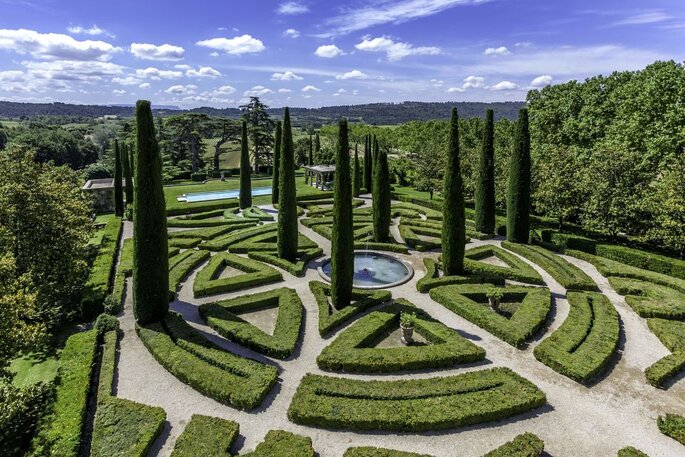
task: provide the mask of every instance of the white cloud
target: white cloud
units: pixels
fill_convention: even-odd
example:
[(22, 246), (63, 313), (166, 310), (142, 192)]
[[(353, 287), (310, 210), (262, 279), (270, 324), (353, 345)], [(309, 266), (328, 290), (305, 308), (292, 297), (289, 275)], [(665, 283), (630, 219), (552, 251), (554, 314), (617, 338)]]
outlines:
[(279, 91), (277, 92), (282, 93), (289, 93), (293, 91), (291, 90), (292, 89), (282, 88), (277, 90)]
[(524, 42), (519, 42), (515, 43), (515, 47), (520, 47), (527, 48), (533, 46), (533, 43), (528, 41), (522, 41)]
[(21, 82), (26, 79), (26, 75), (21, 71), (0, 71), (0, 82)]
[(354, 69), (354, 70), (348, 72), (340, 75), (337, 75), (336, 78), (338, 80), (359, 79), (368, 79), (368, 75), (358, 70)]
[(111, 82), (118, 84), (127, 86), (134, 85), (138, 85), (142, 83), (143, 82), (139, 79), (134, 77), (134, 76), (128, 75), (130, 76), (122, 77), (114, 77)]
[(183, 59), (185, 51), (183, 47), (176, 46), (168, 44), (158, 45), (147, 43), (131, 43), (130, 50), (131, 54), (140, 59), (160, 61), (177, 61)]
[(490, 87), (490, 90), (497, 91), (510, 90), (514, 90), (518, 89), (519, 86), (515, 83), (510, 81), (502, 81)]
[(126, 91), (124, 90), (120, 90), (116, 89), (112, 91), (112, 93), (118, 96), (120, 96), (126, 94)]
[(485, 87), (485, 78), (471, 75), (464, 79), (464, 83), (462, 86), (463, 89), (476, 88), (476, 89)]
[(30, 75), (35, 78), (50, 80), (73, 81), (100, 81), (104, 78), (109, 78), (121, 75), (124, 67), (110, 62), (90, 61), (65, 61), (33, 62), (29, 61), (21, 63), (27, 67), (27, 69)]
[(94, 24), (91, 27), (73, 26), (68, 27), (69, 33), (76, 34), (81, 34), (93, 36), (101, 35), (105, 35), (111, 37), (115, 36), (110, 33)]
[(199, 46), (205, 47), (234, 55), (239, 55), (249, 53), (256, 53), (264, 51), (265, 47), (260, 39), (253, 38), (251, 35), (245, 34), (230, 39), (222, 37), (199, 41), (195, 44)]
[(287, 81), (296, 80), (302, 80), (303, 78), (290, 71), (287, 71), (282, 73), (280, 72), (273, 73), (272, 77), (271, 75), (271, 80)]
[(273, 93), (274, 92), (270, 89), (260, 85), (252, 87), (250, 90), (245, 91), (244, 94), (245, 97), (254, 96), (262, 96)]
[(225, 85), (218, 88), (214, 91), (215, 94), (228, 95), (235, 93), (236, 89), (233, 87), (229, 85)]
[(154, 80), (167, 79), (176, 79), (180, 78), (184, 75), (181, 71), (163, 70), (153, 67), (149, 67), (145, 69), (136, 69), (136, 76), (140, 78), (150, 78)]
[(192, 68), (190, 65), (184, 64), (178, 64), (174, 65), (174, 68), (180, 70), (188, 70)]
[(142, 89), (148, 89), (152, 86), (151, 85), (150, 83), (143, 83), (139, 85), (139, 88)]
[(487, 48), (484, 52), (484, 55), (493, 56), (500, 56), (507, 55), (511, 54), (511, 53), (508, 48), (504, 46), (501, 46), (496, 48), (492, 47)]
[(436, 55), (441, 53), (441, 49), (437, 47), (415, 47), (411, 44), (402, 42), (396, 42), (387, 37), (379, 37), (375, 38), (365, 37), (362, 42), (355, 46), (358, 50), (370, 52), (381, 52), (386, 53), (388, 61), (398, 61), (405, 57), (412, 55)]
[(448, 93), (453, 93), (457, 92), (462, 93), (460, 92), (465, 92), (465, 89), (461, 87), (452, 87), (447, 90)]
[(339, 88), (337, 92), (332, 95), (334, 96), (339, 96), (344, 94), (348, 92), (345, 89), (341, 88), (340, 90)]
[(535, 78), (531, 81), (531, 87), (536, 88), (541, 88), (548, 85), (552, 83), (553, 79), (554, 78), (550, 75), (542, 75)]
[(20, 54), (29, 54), (37, 58), (53, 60), (106, 61), (110, 60), (116, 52), (122, 51), (121, 49), (103, 41), (97, 41), (89, 40), (79, 41), (67, 35), (51, 33), (44, 34), (32, 30), (20, 29), (16, 30), (0, 29), (0, 49), (14, 51)]
[(191, 77), (213, 77), (211, 78), (217, 77), (222, 75), (218, 70), (216, 70), (211, 67), (205, 66), (200, 68), (196, 70), (191, 68), (186, 71), (186, 76)]
[(320, 57), (327, 58), (333, 58), (342, 55), (343, 51), (335, 45), (322, 45), (317, 48), (314, 54)]
[(434, 87), (441, 87), (444, 85), (444, 81), (442, 80), (435, 79), (431, 79), (431, 85)]
[(320, 92), (322, 90), (312, 85), (308, 85), (303, 88), (302, 87), (302, 92), (312, 92), (312, 91), (316, 92)]
[(181, 95), (190, 94), (194, 94), (198, 87), (194, 85), (174, 85), (163, 91), (170, 94)]
[(671, 19), (674, 17), (661, 10), (656, 10), (652, 11), (649, 11), (634, 15), (628, 16), (622, 19), (611, 24), (612, 26), (635, 25), (640, 25), (657, 23), (666, 21)]
[(283, 32), (283, 36), (286, 37), (293, 38), (297, 38), (300, 36), (300, 32), (298, 30), (291, 28), (289, 28)]
[(301, 2), (297, 1), (288, 1), (280, 4), (276, 11), (278, 14), (287, 15), (293, 15), (302, 14), (308, 12), (309, 10), (308, 6)]

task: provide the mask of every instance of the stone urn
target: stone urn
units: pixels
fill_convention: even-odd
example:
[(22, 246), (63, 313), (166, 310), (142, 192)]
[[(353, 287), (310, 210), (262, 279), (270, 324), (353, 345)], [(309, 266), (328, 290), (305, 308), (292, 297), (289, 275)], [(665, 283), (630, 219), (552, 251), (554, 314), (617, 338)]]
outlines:
[(408, 345), (412, 344), (413, 342), (414, 325), (406, 326), (400, 325), (401, 333), (401, 340), (403, 344)]

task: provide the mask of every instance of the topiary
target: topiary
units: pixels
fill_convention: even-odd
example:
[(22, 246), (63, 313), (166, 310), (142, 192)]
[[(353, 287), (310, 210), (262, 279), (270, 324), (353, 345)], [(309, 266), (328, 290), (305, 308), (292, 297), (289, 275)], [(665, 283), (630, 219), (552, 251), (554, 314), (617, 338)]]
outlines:
[(118, 331), (119, 327), (119, 320), (114, 316), (109, 314), (103, 313), (98, 316), (95, 322), (94, 327), (96, 330), (98, 338), (102, 338), (107, 332), (114, 331)]

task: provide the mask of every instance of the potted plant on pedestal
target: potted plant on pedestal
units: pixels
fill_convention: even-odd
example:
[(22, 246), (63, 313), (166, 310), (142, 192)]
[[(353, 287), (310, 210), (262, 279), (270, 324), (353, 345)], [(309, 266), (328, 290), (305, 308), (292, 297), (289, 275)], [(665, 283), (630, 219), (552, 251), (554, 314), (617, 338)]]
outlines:
[(412, 313), (402, 312), (400, 315), (400, 326), (402, 335), (401, 338), (402, 343), (406, 345), (410, 345), (413, 341), (413, 334), (415, 326), (416, 314)]
[(489, 289), (486, 293), (490, 307), (498, 313), (500, 308), (500, 303), (504, 295), (504, 291), (502, 288), (494, 287)]

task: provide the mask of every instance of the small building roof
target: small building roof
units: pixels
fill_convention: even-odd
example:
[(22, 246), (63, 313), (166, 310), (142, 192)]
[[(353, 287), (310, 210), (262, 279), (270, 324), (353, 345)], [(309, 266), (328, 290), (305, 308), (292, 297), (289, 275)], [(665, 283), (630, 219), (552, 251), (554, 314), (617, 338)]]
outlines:
[[(108, 189), (114, 189), (114, 178), (102, 178), (100, 179), (96, 179), (88, 180), (83, 187), (82, 190), (87, 190)], [(125, 179), (122, 179), (122, 186), (124, 187), (126, 186)]]
[(333, 173), (337, 170), (335, 165), (315, 165), (313, 166), (304, 166), (305, 169), (318, 173)]

